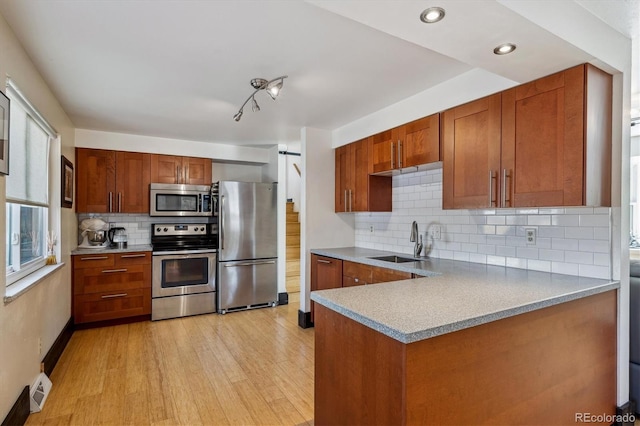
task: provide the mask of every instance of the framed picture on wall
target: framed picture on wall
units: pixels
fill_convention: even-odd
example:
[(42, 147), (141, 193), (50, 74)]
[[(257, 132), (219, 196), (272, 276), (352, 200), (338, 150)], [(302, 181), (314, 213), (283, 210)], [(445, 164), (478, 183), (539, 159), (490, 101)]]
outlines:
[(74, 190), (73, 186), (74, 178), (74, 174), (73, 165), (66, 157), (62, 156), (61, 159), (61, 207), (72, 208)]
[(10, 101), (3, 92), (0, 91), (0, 163), (0, 173), (7, 175), (9, 174), (9, 107)]

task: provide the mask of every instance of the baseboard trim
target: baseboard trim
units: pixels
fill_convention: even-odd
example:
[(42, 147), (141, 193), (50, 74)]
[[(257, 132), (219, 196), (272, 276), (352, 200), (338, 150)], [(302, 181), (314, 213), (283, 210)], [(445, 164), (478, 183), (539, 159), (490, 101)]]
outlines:
[(284, 293), (278, 293), (278, 305), (287, 305), (288, 303), (288, 293), (286, 292), (282, 292)]
[(25, 424), (27, 420), (30, 413), (30, 401), (29, 386), (25, 386), (22, 392), (2, 423), (2, 426), (21, 426)]
[(313, 322), (311, 320), (311, 312), (306, 312), (299, 310), (298, 313), (298, 323), (299, 327), (304, 328), (302, 329), (310, 328), (314, 326)]
[(634, 426), (635, 421), (636, 417), (635, 418), (636, 407), (634, 401), (629, 401), (624, 404), (616, 408), (616, 417), (613, 425), (618, 426)]
[(71, 338), (74, 332), (73, 316), (71, 317), (65, 325), (63, 329), (52, 346), (43, 359), (42, 362), (44, 368), (43, 370), (46, 375), (50, 377), (52, 372)]

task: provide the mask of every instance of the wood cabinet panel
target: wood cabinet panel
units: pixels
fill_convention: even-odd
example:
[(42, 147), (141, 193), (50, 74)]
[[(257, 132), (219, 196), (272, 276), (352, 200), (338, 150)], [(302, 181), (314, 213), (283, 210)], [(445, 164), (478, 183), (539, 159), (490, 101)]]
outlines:
[(343, 269), (342, 286), (344, 287), (362, 285), (371, 284), (374, 282), (372, 276), (372, 266), (354, 262), (347, 261), (343, 261)]
[(443, 209), (460, 208), (477, 208), (496, 207), (498, 189), (497, 178), (500, 169), (501, 101), (501, 94), (496, 94), (448, 110), (443, 113), (443, 179)]
[(76, 211), (86, 213), (149, 213), (150, 154), (91, 149), (76, 148), (76, 192), (77, 196)]
[(156, 183), (183, 184), (202, 185), (210, 185), (212, 182), (212, 163), (211, 159), (192, 157), (187, 157), (155, 154), (151, 154), (151, 182)]
[(131, 152), (117, 152), (116, 159), (116, 200), (117, 206), (114, 210), (118, 212), (135, 213), (149, 213), (149, 186), (151, 178), (150, 171), (150, 154), (137, 153)]
[(441, 160), (440, 145), (440, 114), (434, 114), (377, 134), (371, 137), (370, 147), (371, 151), (371, 173), (378, 173), (401, 169), (407, 167), (413, 167), (436, 162)]
[(503, 128), (502, 133), (502, 165), (505, 190), (504, 207), (583, 205), (584, 127), (584, 67), (580, 66), (503, 92), (502, 113)]
[(89, 255), (72, 255), (73, 273), (73, 316), (76, 324), (137, 316), (150, 314), (151, 304), (151, 252), (132, 252), (130, 253), (116, 253)]
[[(342, 287), (343, 261), (338, 259), (312, 254), (311, 257), (311, 291), (338, 288)], [(311, 305), (311, 320), (313, 323), (314, 315), (314, 303), (312, 300)]]
[(599, 294), (408, 344), (404, 344), (323, 306), (318, 307), (315, 328), (315, 423), (320, 424), (414, 424), (418, 425), (465, 424), (569, 424), (575, 422), (575, 415), (588, 406), (594, 412), (612, 415), (616, 413), (616, 291)]
[(406, 124), (400, 127), (398, 131), (400, 141), (401, 162), (399, 168), (417, 166), (440, 161), (441, 157), (440, 152), (440, 129), (439, 118), (440, 114), (434, 114)]
[(400, 271), (387, 268), (376, 267), (372, 267), (372, 283), (380, 283), (408, 279), (412, 278), (412, 274), (409, 272)]
[(125, 291), (98, 293), (76, 295), (74, 302), (74, 319), (76, 324), (117, 319), (151, 314), (151, 288), (144, 288), (128, 289)]
[(116, 191), (115, 177), (116, 173), (116, 157), (114, 151), (93, 149), (84, 149), (78, 148), (76, 151), (76, 177), (75, 181), (76, 193), (76, 212), (83, 212), (106, 213), (112, 211), (114, 199), (114, 195)]
[(530, 207), (569, 206), (610, 206), (611, 170), (611, 122), (612, 76), (590, 65), (582, 65), (530, 82), (495, 95), (448, 110), (442, 114), (443, 166), (443, 208)]
[(392, 205), (392, 186), (391, 177), (385, 176), (371, 176), (370, 157), (370, 142), (368, 138), (335, 149), (335, 212), (383, 211), (391, 211)]

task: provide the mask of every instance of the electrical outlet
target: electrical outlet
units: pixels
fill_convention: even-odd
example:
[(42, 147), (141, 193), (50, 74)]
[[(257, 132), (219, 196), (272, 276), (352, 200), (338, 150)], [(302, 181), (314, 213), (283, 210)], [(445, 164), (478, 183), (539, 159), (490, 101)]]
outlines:
[(431, 234), (434, 240), (441, 240), (441, 226), (437, 224), (433, 225), (432, 226)]
[(525, 228), (526, 243), (529, 245), (535, 245), (536, 243), (536, 229), (534, 228)]
[(372, 224), (369, 229), (370, 231), (370, 233), (374, 233), (374, 227)]
[(41, 355), (42, 353), (42, 343), (41, 338), (38, 338), (38, 354)]

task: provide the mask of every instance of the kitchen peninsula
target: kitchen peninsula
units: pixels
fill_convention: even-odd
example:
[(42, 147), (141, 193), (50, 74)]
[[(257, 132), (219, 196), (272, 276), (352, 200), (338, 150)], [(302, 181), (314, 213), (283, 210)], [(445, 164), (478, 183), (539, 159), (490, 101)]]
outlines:
[[(426, 259), (419, 262), (394, 263), (384, 262), (385, 267), (429, 276), (394, 282), (318, 291), (310, 294), (315, 306), (316, 351), (315, 420), (317, 424), (538, 424), (574, 423), (576, 412), (616, 414), (616, 307), (618, 282), (437, 259)], [(312, 254), (377, 266), (381, 261), (370, 258), (394, 253), (358, 248), (312, 250)]]

